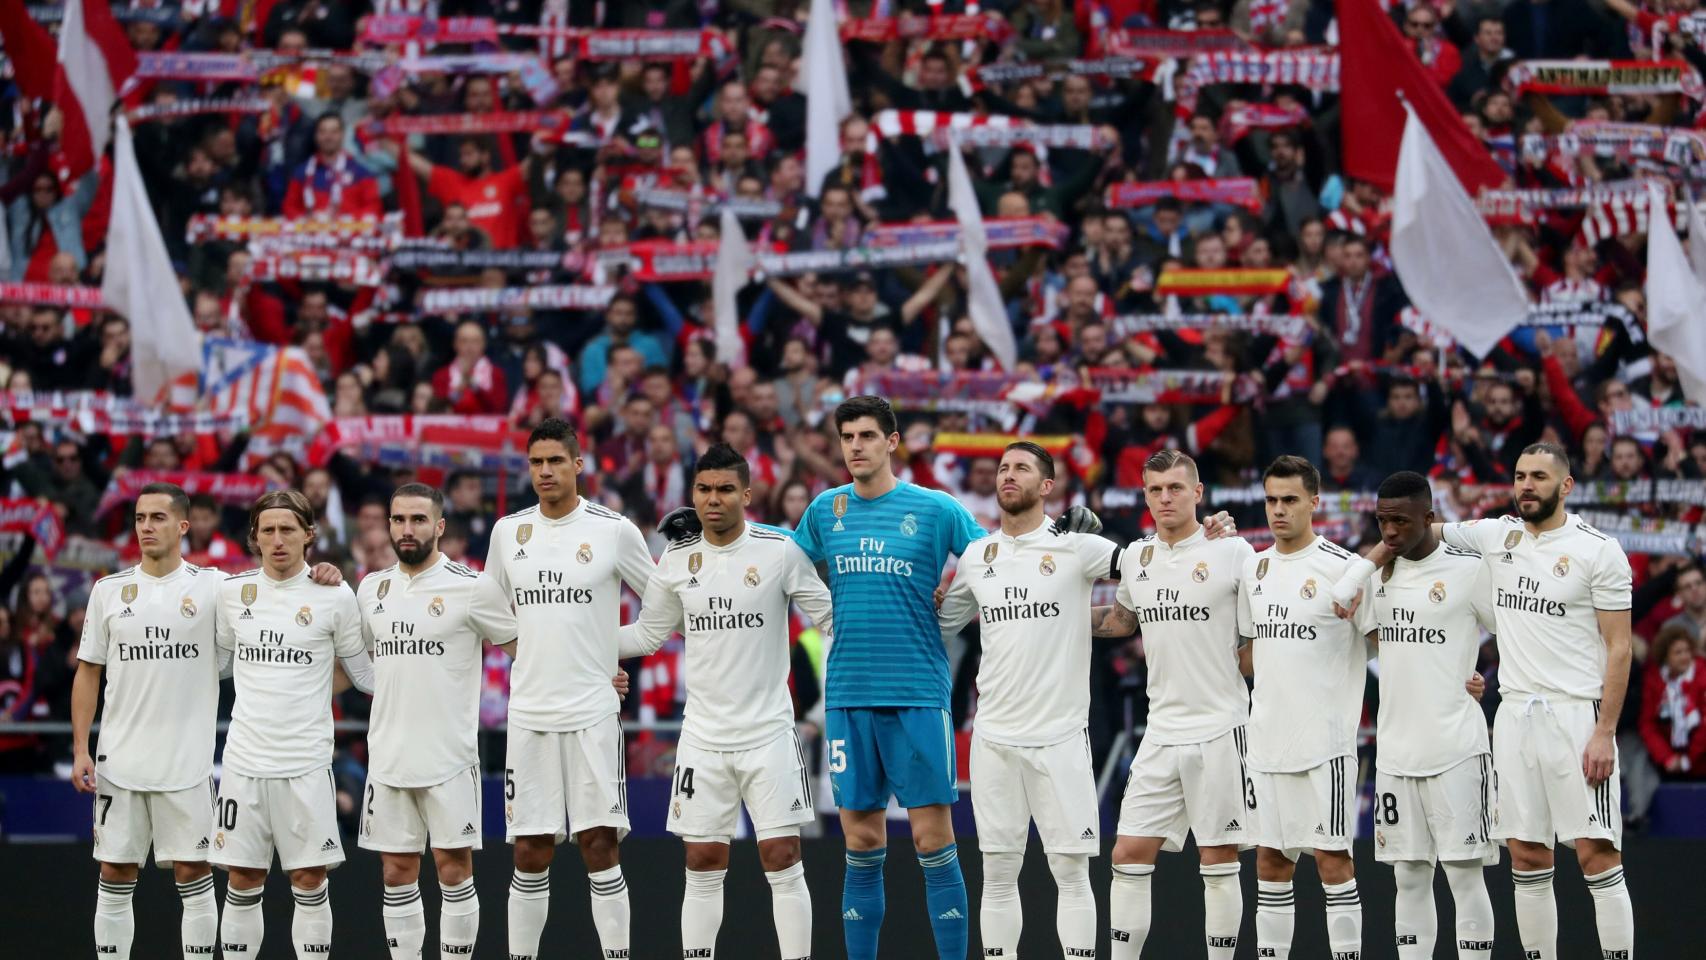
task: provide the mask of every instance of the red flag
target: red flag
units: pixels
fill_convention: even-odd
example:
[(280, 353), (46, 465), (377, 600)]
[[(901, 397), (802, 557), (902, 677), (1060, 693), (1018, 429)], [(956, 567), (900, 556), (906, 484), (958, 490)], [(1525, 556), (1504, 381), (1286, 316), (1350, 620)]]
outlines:
[(1343, 165), (1348, 176), (1371, 182), (1389, 193), (1393, 188), (1406, 117), (1399, 95), (1409, 102), (1437, 147), (1471, 197), (1484, 188), (1497, 188), (1508, 178), (1483, 145), (1469, 131), (1435, 79), (1422, 67), (1409, 43), (1375, 0), (1337, 0), (1340, 34)]
[(425, 234), (423, 207), (420, 184), (409, 162), (409, 148), (406, 138), (398, 138), (396, 141), (400, 160), (393, 178), (399, 207), (403, 215), (403, 232), (405, 237), (419, 237)]
[(24, 0), (0, 0), (0, 40), (13, 65), (16, 83), (25, 97), (32, 99), (50, 99), (54, 96), (55, 78), (58, 68), (54, 55), (55, 45), (53, 37), (29, 16)]
[(61, 27), (55, 101), (65, 113), (64, 149), (70, 161), (72, 177), (94, 167), (110, 140), (111, 112), (136, 68), (136, 57), (124, 30), (119, 26), (106, 0), (69, 0)]

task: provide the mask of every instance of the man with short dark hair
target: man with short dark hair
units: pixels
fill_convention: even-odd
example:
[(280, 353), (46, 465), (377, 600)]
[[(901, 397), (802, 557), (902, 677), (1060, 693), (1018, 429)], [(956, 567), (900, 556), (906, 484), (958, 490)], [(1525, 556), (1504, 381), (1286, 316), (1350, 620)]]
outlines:
[(788, 684), (790, 666), (789, 603), (798, 604), (821, 632), (832, 632), (830, 593), (799, 546), (782, 533), (752, 525), (744, 518), (752, 493), (749, 464), (733, 447), (717, 443), (700, 456), (693, 473), (692, 498), (703, 532), (670, 545), (645, 588), (639, 620), (619, 632), (623, 658), (653, 654), (679, 629), (685, 641), (687, 697), (666, 825), (686, 846), (686, 883), (681, 918), (683, 956), (712, 956), (723, 915), (723, 881), (729, 865), (729, 842), (738, 829), (742, 804), (752, 818), (760, 859), (770, 884), (782, 960), (807, 960), (811, 954), (812, 913), (800, 852), (799, 825), (816, 819), (803, 746), (796, 731)]
[(345, 151), (345, 129), (342, 117), (335, 113), (324, 113), (315, 121), (313, 137), (314, 152), (292, 175), (282, 206), (283, 215), (288, 218), (319, 216), (378, 217), (383, 211), (377, 181), (369, 170)]
[(427, 190), (443, 204), (458, 203), (466, 208), (469, 223), (487, 236), (493, 248), (506, 249), (518, 246), (525, 239), (523, 216), (527, 208), (527, 173), (532, 160), (531, 153), (503, 171), (494, 171), (490, 143), (481, 136), (466, 136), (461, 139), (458, 150), (458, 170), (435, 165), (426, 158), (404, 148), (406, 162), (411, 173), (427, 179)]

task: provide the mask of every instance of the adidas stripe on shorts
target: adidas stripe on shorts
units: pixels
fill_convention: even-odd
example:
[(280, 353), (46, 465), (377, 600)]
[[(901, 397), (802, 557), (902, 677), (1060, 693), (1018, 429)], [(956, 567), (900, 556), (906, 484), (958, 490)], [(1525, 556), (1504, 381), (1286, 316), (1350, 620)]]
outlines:
[(1046, 853), (1097, 855), (1100, 851), (1098, 799), (1086, 730), (1071, 739), (1047, 746), (1017, 746), (990, 741), (974, 733), (970, 755), (973, 812), (981, 851), (1020, 854), (1026, 849), (1030, 824), (1034, 819)]
[(678, 746), (666, 823), (668, 831), (684, 838), (726, 842), (739, 831), (740, 811), (744, 802), (758, 839), (798, 835), (798, 826), (816, 819), (809, 773), (802, 743), (792, 729), (761, 746), (744, 751), (716, 751), (704, 749), (684, 740)]
[(471, 768), (439, 784), (425, 787), (396, 787), (377, 782), (370, 775), (362, 795), (358, 846), (364, 849), (394, 853), (419, 853), (429, 846), (434, 849), (481, 848), (481, 784), (478, 767)]

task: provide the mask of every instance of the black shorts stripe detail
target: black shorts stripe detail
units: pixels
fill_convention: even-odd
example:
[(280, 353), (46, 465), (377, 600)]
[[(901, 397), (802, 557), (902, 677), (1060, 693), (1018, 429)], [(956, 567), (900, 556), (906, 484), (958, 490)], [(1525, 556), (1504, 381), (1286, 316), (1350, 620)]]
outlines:
[(796, 753), (799, 765), (803, 802), (808, 810), (815, 810), (810, 784), (810, 778), (804, 750), (796, 729), (793, 736)]
[(1480, 757), (1481, 779), (1480, 783), (1481, 803), (1481, 829), (1480, 838), (1482, 842), (1490, 841), (1490, 802), (1489, 777), (1490, 757), (1484, 753)]
[(1345, 786), (1344, 775), (1344, 758), (1340, 757), (1331, 761), (1331, 786), (1330, 831), (1335, 836), (1345, 836), (1343, 795)]
[(1233, 737), (1240, 768), (1240, 782), (1238, 786), (1240, 798), (1248, 814), (1249, 809), (1247, 785), (1251, 782), (1248, 774), (1246, 758), (1246, 729), (1244, 725), (1233, 728)]
[(617, 744), (618, 807), (621, 814), (627, 815), (626, 752), (625, 733), (619, 729)]

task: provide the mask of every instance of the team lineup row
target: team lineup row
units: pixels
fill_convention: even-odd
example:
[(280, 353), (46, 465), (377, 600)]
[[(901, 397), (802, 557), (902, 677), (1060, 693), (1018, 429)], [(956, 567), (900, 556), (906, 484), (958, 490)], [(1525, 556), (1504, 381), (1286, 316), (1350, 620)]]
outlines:
[[(1571, 482), (1562, 452), (1537, 444), (1518, 460), (1513, 519), (1437, 525), (1424, 477), (1396, 473), (1379, 490), (1380, 543), (1366, 561), (1313, 534), (1318, 475), (1303, 459), (1282, 456), (1263, 476), (1274, 546), (1257, 554), (1221, 516), (1197, 522), (1202, 488), (1190, 457), (1164, 450), (1146, 464), (1143, 484), (1157, 534), (1120, 548), (1081, 507), (1051, 522), (1042, 507), (1055, 482), (1053, 458), (1031, 442), (1011, 444), (998, 465), (999, 531), (985, 533), (952, 497), (896, 480), (889, 461), (899, 439), (887, 402), (859, 396), (835, 413), (851, 484), (820, 494), (791, 533), (747, 523), (748, 465), (728, 446), (711, 447), (695, 465), (691, 510), (670, 520), (673, 541), (656, 564), (630, 520), (578, 496), (579, 441), (563, 421), (541, 423), (526, 448), (538, 506), (498, 520), (481, 574), (441, 555), (443, 495), (414, 483), (392, 495), (389, 526), (399, 565), (365, 576), (353, 594), (330, 568), (307, 567), (314, 515), (299, 493), (268, 493), (250, 509), (250, 536), (262, 567), (234, 578), (185, 564), (178, 552), (188, 499), (169, 485), (144, 489), (134, 515), (142, 561), (92, 591), (74, 698), (77, 788), (95, 794), (95, 856), (102, 866), (94, 925), (98, 955), (128, 957), (134, 928), (129, 899), (146, 856), (173, 866), (184, 903), (183, 956), (254, 957), (262, 941), (261, 888), (276, 851), (297, 900), (290, 935), (299, 958), (329, 954), (332, 920), (325, 872), (343, 860), (335, 816), (330, 695), (346, 682), (374, 695), (358, 842), (382, 856), (389, 955), (419, 958), (427, 933), (418, 880), (422, 849), (431, 849), (443, 894), (439, 955), (471, 956), (479, 923), (470, 852), (481, 844), (476, 736), (482, 639), (513, 656), (504, 794), (506, 833), (515, 848), (506, 927), (511, 960), (539, 957), (556, 845), (572, 835), (590, 874), (594, 923), (605, 958), (629, 957), (629, 911), (618, 846), (628, 827), (616, 662), (685, 637), (687, 699), (667, 824), (686, 843), (682, 957), (714, 957), (729, 844), (745, 804), (772, 892), (778, 945), (785, 960), (811, 956), (811, 904), (800, 861), (799, 825), (814, 817), (808, 770), (787, 687), (790, 605), (831, 636), (825, 682), (828, 767), (848, 849), (841, 913), (849, 958), (874, 960), (884, 912), (885, 811), (892, 796), (909, 812), (938, 957), (965, 958), (969, 909), (948, 811), (957, 794), (944, 639), (979, 618), (983, 649), (970, 775), (985, 876), (981, 914), (984, 957), (1017, 957), (1019, 864), (1034, 821), (1058, 885), (1057, 929), (1066, 957), (1096, 957), (1098, 925), (1087, 860), (1102, 849), (1087, 734), (1090, 637), (1142, 635), (1151, 710), (1120, 810), (1109, 923), (1112, 960), (1137, 960), (1150, 926), (1150, 885), (1158, 855), (1193, 834), (1201, 857), (1208, 957), (1232, 958), (1243, 913), (1239, 852), (1256, 846), (1258, 957), (1287, 957), (1293, 928), (1292, 868), (1302, 852), (1317, 857), (1334, 957), (1360, 957), (1362, 916), (1349, 852), (1354, 826), (1356, 733), (1371, 642), (1381, 656), (1375, 852), (1397, 872), (1397, 948), (1404, 959), (1434, 955), (1434, 864), (1442, 864), (1456, 901), (1458, 955), (1490, 957), (1495, 930), (1481, 868), (1510, 846), (1520, 940), (1529, 957), (1555, 958), (1557, 923), (1550, 882), (1554, 841), (1574, 842), (1594, 896), (1603, 956), (1631, 957), (1634, 925), (1621, 873), (1614, 723), (1628, 671), (1630, 568), (1619, 546), (1561, 509)], [(1502, 700), (1491, 743), (1470, 683), (1483, 628), (1500, 638)], [(232, 675), (237, 693), (212, 818), (208, 816), (219, 677)], [(637, 621), (619, 625), (622, 584), (643, 596)], [(223, 918), (215, 906), (210, 862), (230, 872)], [(1091, 608), (1093, 583), (1118, 580), (1116, 604)], [(97, 755), (88, 740), (103, 679), (107, 688)], [(961, 558), (945, 595), (934, 589), (949, 556)]]

